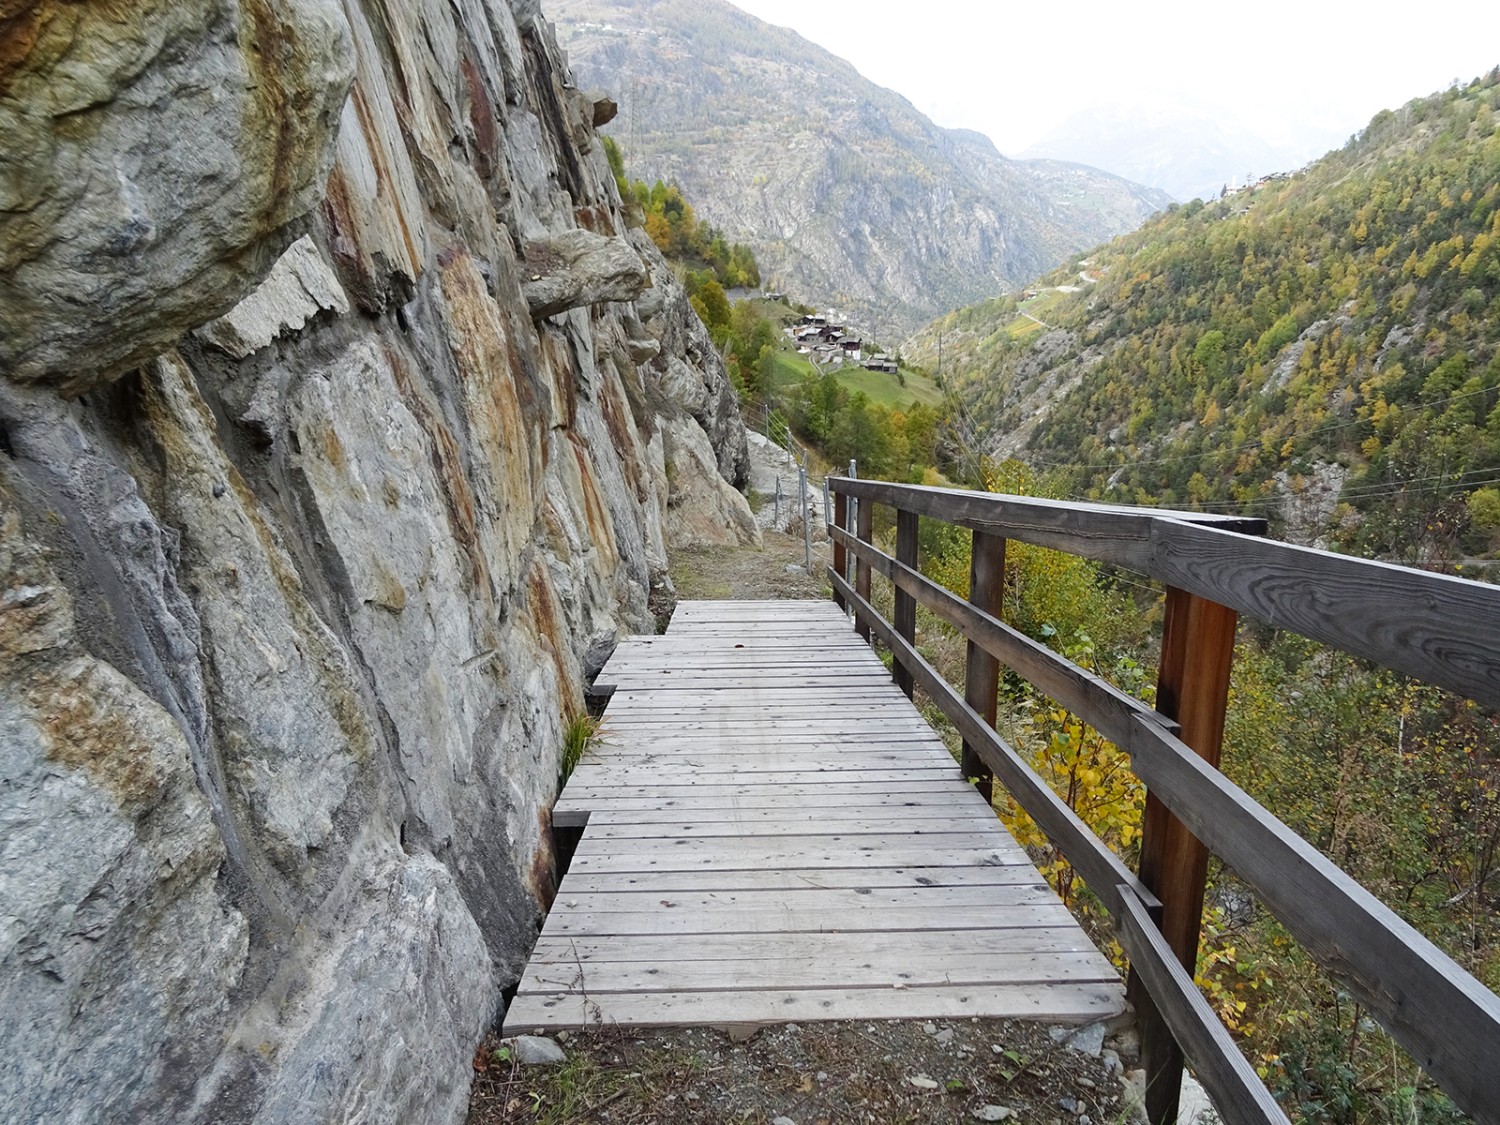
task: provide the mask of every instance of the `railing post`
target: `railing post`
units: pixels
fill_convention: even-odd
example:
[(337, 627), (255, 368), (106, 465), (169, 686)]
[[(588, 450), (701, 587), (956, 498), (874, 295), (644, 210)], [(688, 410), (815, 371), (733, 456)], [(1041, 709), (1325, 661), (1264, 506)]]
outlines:
[[(866, 543), (871, 543), (873, 538), (873, 502), (865, 498), (857, 503), (856, 518), (856, 537)], [(868, 602), (871, 594), (871, 568), (868, 562), (857, 558), (855, 568), (855, 592)], [(866, 642), (870, 641), (871, 631), (867, 622), (860, 620), (856, 620), (856, 630)]]
[[(1180, 723), (1182, 741), (1216, 769), (1220, 760), (1237, 618), (1234, 610), (1174, 587), (1167, 588), (1156, 710)], [(1140, 879), (1162, 901), (1161, 931), (1188, 974), (1195, 972), (1209, 852), (1161, 802), (1148, 792), (1142, 832)], [(1183, 1054), (1136, 973), (1131, 973), (1127, 994), (1139, 1013), (1142, 1061), (1146, 1074), (1146, 1111), (1152, 1125), (1176, 1122), (1183, 1061)]]
[[(848, 508), (850, 499), (845, 492), (837, 492), (834, 496), (834, 525), (847, 530), (848, 524)], [(846, 548), (841, 540), (835, 539), (832, 548), (832, 565), (834, 572), (847, 581)], [(836, 588), (833, 597), (836, 605), (841, 609), (847, 611), (848, 607), (841, 593)]]
[[(857, 498), (851, 497), (846, 515), (847, 522), (843, 525), (845, 529), (851, 536), (856, 534), (857, 516), (861, 503)], [(846, 552), (845, 568), (842, 573), (846, 582), (852, 585), (855, 578), (854, 569), (854, 559)], [(848, 477), (852, 480), (857, 478), (857, 466), (855, 461), (851, 458), (848, 468)]]
[[(897, 529), (896, 560), (914, 570), (918, 564), (919, 536), (919, 518), (917, 513), (897, 508)], [(916, 638), (916, 599), (897, 585), (894, 596), (894, 628), (905, 640), (914, 645)], [(913, 697), (914, 683), (912, 673), (898, 659), (893, 661), (893, 677), (896, 684), (909, 699)]]
[[(1002, 618), (1006, 543), (1005, 538), (976, 530), (972, 536), (969, 601), (977, 608), (997, 618)], [(996, 721), (1000, 661), (972, 641), (968, 641), (965, 682), (965, 700), (993, 728)], [(993, 798), (993, 774), (966, 739), (962, 747), (961, 768), (963, 776), (974, 781), (975, 786), (988, 802)]]
[(807, 469), (804, 463), (799, 469), (799, 495), (804, 537), (804, 569), (810, 575), (812, 571), (811, 524), (811, 508), (809, 497)]

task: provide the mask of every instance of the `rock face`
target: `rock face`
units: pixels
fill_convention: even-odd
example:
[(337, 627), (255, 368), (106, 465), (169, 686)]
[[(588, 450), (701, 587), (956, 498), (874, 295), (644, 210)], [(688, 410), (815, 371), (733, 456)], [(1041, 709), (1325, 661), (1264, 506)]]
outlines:
[(19, 0), (5, 6), (0, 54), (0, 156), (0, 370), (19, 380), (54, 383), (74, 393), (144, 361), (191, 327), (225, 311), (257, 280), (284, 245), (277, 232), (317, 204), (332, 154), (331, 144), (351, 75), (347, 26), (335, 0), (138, 0), (132, 4)]
[[(621, 220), (611, 174), (592, 133), (598, 97), (578, 94), (536, 5), (409, 0), (58, 4), (36, 0), (8, 19), (0, 60), (0, 256), (0, 1004), (0, 1102), (14, 1120), (72, 1122), (459, 1121), (465, 1112), (472, 1050), (520, 970), (552, 887), (548, 818), (566, 724), (582, 712), (585, 663), (623, 631), (650, 630), (646, 592), (665, 567), (668, 542), (744, 542), (758, 534), (737, 485), (748, 473), (745, 435), (723, 367), (665, 262)], [(595, 251), (607, 258), (562, 300), (534, 301), (532, 277), (574, 270)], [(546, 272), (527, 251), (552, 249)]]

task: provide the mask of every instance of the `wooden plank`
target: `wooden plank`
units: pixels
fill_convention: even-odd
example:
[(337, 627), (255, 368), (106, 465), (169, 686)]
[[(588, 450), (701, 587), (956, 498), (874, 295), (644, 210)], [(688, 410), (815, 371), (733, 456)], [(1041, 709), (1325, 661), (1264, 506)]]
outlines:
[(1449, 576), (1272, 541), (1259, 541), (1174, 520), (1161, 520), (1151, 530), (1158, 575), (1165, 581), (1274, 625), (1291, 630), (1465, 696), (1491, 708), (1500, 708), (1500, 651), (1494, 640), (1500, 633), (1500, 587)]
[(919, 952), (910, 933), (869, 933), (723, 934), (701, 935), (689, 943), (672, 936), (609, 936), (554, 938), (543, 934), (532, 958), (544, 964), (586, 964), (591, 961), (623, 962), (660, 960), (773, 962), (806, 958), (868, 965), (917, 960), (918, 955), (937, 963), (982, 965), (985, 959), (1022, 953), (1085, 953), (1108, 965), (1079, 927), (1072, 923), (1058, 927), (1028, 927), (986, 931), (939, 929), (921, 931)]
[(868, 859), (885, 847), (919, 851), (923, 847), (932, 847), (934, 857), (956, 849), (973, 849), (1004, 856), (1003, 862), (1026, 862), (1025, 854), (1009, 835), (993, 830), (988, 825), (969, 829), (867, 833), (789, 833), (777, 839), (764, 841), (758, 839), (686, 841), (670, 839), (602, 840), (587, 832), (579, 843), (574, 856), (640, 856), (685, 857), (690, 867), (719, 862), (739, 863), (771, 850), (789, 859), (777, 866), (811, 866), (829, 857), (857, 854)]
[(925, 766), (947, 769), (955, 767), (952, 757), (941, 745), (928, 746), (914, 743), (884, 748), (872, 747), (854, 755), (841, 756), (836, 751), (823, 755), (809, 753), (794, 746), (784, 751), (762, 751), (746, 762), (732, 750), (715, 751), (710, 748), (691, 750), (678, 748), (653, 751), (647, 747), (633, 753), (620, 751), (599, 760), (595, 768), (633, 769), (645, 767), (653, 763), (664, 768), (716, 767), (733, 769), (737, 764), (746, 772), (755, 772), (828, 768), (854, 770), (869, 766)]
[(598, 840), (618, 840), (656, 838), (692, 840), (730, 838), (784, 837), (789, 834), (810, 835), (888, 835), (894, 832), (905, 832), (914, 837), (939, 832), (964, 831), (986, 831), (992, 826), (993, 816), (975, 815), (966, 817), (950, 815), (918, 817), (890, 816), (854, 820), (840, 820), (825, 818), (809, 818), (756, 822), (713, 820), (677, 821), (669, 823), (611, 823), (594, 819), (589, 824), (589, 837)]
[[(930, 923), (939, 917), (946, 926), (972, 910), (1003, 910), (1023, 906), (1063, 906), (1046, 882), (1040, 879), (1030, 882), (1014, 882), (988, 886), (807, 886), (771, 891), (681, 891), (669, 896), (657, 891), (602, 891), (589, 894), (573, 891), (555, 901), (546, 921), (615, 912), (684, 920), (691, 924), (722, 915), (738, 918), (754, 913), (773, 930), (802, 930), (807, 916), (820, 915), (830, 918), (835, 910), (889, 918), (902, 910), (928, 910)], [(870, 918), (878, 929), (888, 931), (907, 927), (879, 926), (879, 918)], [(844, 929), (835, 922), (833, 929)]]
[(1118, 937), (1131, 959), (1132, 971), (1143, 981), (1168, 1026), (1194, 1065), (1195, 1074), (1207, 1089), (1220, 1118), (1228, 1125), (1291, 1124), (1196, 986), (1192, 976), (1180, 963), (1178, 955), (1155, 925), (1146, 908), (1127, 888), (1121, 888), (1120, 898), (1123, 908), (1116, 918)]
[[(625, 1026), (654, 1027), (717, 1025), (729, 1023), (783, 1023), (791, 1021), (894, 1018), (927, 1019), (980, 1017), (1043, 1020), (1059, 1023), (1090, 1023), (1117, 1015), (1124, 1007), (1118, 987), (1109, 984), (938, 986), (904, 989), (838, 989), (688, 992), (669, 995), (617, 993), (609, 995), (609, 1023)], [(525, 993), (517, 996), (505, 1018), (504, 1035), (539, 1029), (587, 1026), (603, 1016), (595, 1003), (576, 993)]]
[(995, 817), (993, 811), (976, 803), (957, 804), (948, 794), (933, 800), (916, 800), (890, 796), (878, 801), (860, 800), (840, 805), (831, 803), (843, 792), (825, 792), (816, 798), (800, 800), (775, 792), (763, 796), (754, 806), (730, 800), (717, 804), (694, 800), (663, 809), (660, 803), (623, 805), (612, 801), (609, 807), (596, 810), (592, 824), (597, 830), (613, 825), (643, 827), (654, 824), (702, 826), (776, 824), (779, 831), (789, 825), (808, 821), (821, 823), (862, 821), (878, 815), (886, 823), (899, 823), (909, 819), (976, 820), (987, 823)]
[[(919, 931), (932, 922), (933, 914), (925, 908), (890, 908), (867, 912), (809, 907), (795, 912), (768, 914), (762, 910), (727, 911), (692, 910), (631, 913), (623, 911), (601, 913), (552, 911), (543, 930), (553, 936), (659, 934), (691, 935), (705, 933), (866, 932)], [(997, 929), (1009, 926), (1064, 925), (1072, 917), (1054, 896), (1051, 902), (951, 908), (943, 913), (942, 926), (954, 929)]]
[(627, 913), (677, 917), (754, 912), (768, 918), (800, 920), (805, 912), (843, 910), (867, 914), (892, 908), (929, 910), (928, 922), (950, 922), (949, 910), (1061, 904), (1040, 877), (1032, 881), (990, 885), (945, 887), (912, 885), (891, 888), (810, 886), (770, 889), (728, 890), (688, 890), (665, 897), (637, 890), (603, 891), (587, 894), (571, 888), (568, 897), (559, 896), (548, 918), (601, 913)]
[(752, 870), (765, 867), (815, 869), (835, 868), (858, 869), (894, 866), (917, 868), (934, 867), (1030, 865), (1024, 854), (1000, 847), (973, 846), (899, 845), (888, 841), (867, 851), (852, 847), (813, 849), (770, 846), (754, 849), (742, 848), (715, 855), (702, 855), (702, 849), (662, 849), (646, 854), (576, 854), (570, 869), (588, 873), (639, 873), (655, 871), (727, 870)]
[(860, 507), (876, 501), (969, 528), (1151, 573), (1153, 553), (1151, 525), (1158, 518), (1182, 519), (1246, 534), (1264, 534), (1264, 520), (1122, 506), (1061, 501), (911, 485), (829, 478), (829, 488), (859, 499)]
[[(1155, 904), (1155, 897), (1091, 831), (1063, 801), (995, 731), (991, 729), (918, 652), (895, 633), (863, 598), (845, 585), (844, 594), (859, 616), (869, 620), (872, 628), (912, 670), (917, 681), (973, 747), (1112, 912), (1116, 909), (1117, 886), (1130, 885), (1143, 900)], [(836, 587), (842, 581), (830, 575)]]
[(603, 799), (592, 804), (588, 823), (598, 829), (614, 823), (640, 828), (664, 824), (676, 824), (691, 816), (693, 825), (705, 827), (716, 824), (751, 825), (761, 823), (776, 823), (784, 829), (796, 823), (814, 822), (823, 824), (846, 823), (874, 815), (889, 813), (888, 823), (903, 825), (913, 820), (950, 821), (957, 819), (983, 819), (988, 810), (966, 806), (959, 810), (948, 797), (939, 802), (903, 804), (897, 797), (881, 802), (861, 802), (836, 806), (832, 802), (846, 795), (832, 787), (820, 798), (803, 802), (783, 800), (773, 787), (759, 787), (767, 792), (751, 805), (725, 803), (717, 805), (683, 803), (671, 808), (649, 808)]
[(730, 871), (653, 872), (648, 875), (596, 875), (568, 872), (567, 885), (570, 896), (600, 893), (664, 894), (713, 891), (878, 888), (987, 887), (1022, 884), (1041, 885), (1041, 877), (1033, 866), (1018, 864), (1005, 866), (936, 868), (801, 869)]
[[(787, 803), (810, 799), (829, 800), (832, 792), (826, 782), (782, 783), (773, 788), (694, 784), (665, 790), (635, 786), (628, 792), (602, 789), (571, 780), (562, 797), (569, 800), (575, 793), (610, 802), (610, 807), (662, 809), (692, 807), (701, 810), (720, 808), (741, 809), (778, 808)], [(899, 804), (907, 800), (958, 803), (972, 790), (962, 783), (955, 770), (950, 778), (896, 781), (861, 780), (843, 783), (837, 792), (864, 806)]]
[(1462, 1110), (1479, 1120), (1500, 1120), (1500, 1071), (1493, 1063), (1500, 1055), (1500, 999), (1457, 965), (1452, 959), (1173, 736), (1140, 719), (1127, 747), (1138, 775), (1196, 835), (1258, 893), (1267, 907), (1323, 967), (1340, 979), (1354, 997), (1428, 1071)]
[(866, 959), (831, 961), (821, 957), (777, 960), (690, 961), (671, 957), (657, 961), (530, 962), (522, 986), (526, 991), (565, 992), (585, 989), (593, 996), (611, 992), (661, 992), (787, 989), (813, 986), (823, 988), (902, 988), (949, 985), (972, 987), (993, 984), (1085, 982), (1118, 984), (1118, 976), (1096, 955), (1047, 951), (1043, 953), (1029, 952), (992, 955), (979, 964), (969, 957), (959, 959), (922, 957), (876, 963)]
[[(654, 779), (649, 783), (625, 781), (617, 786), (612, 782), (603, 788), (603, 795), (636, 796), (678, 792), (689, 793), (703, 786), (744, 784), (734, 771), (711, 771), (704, 770), (691, 777)], [(863, 770), (864, 778), (840, 781), (845, 786), (861, 781), (874, 784), (905, 783), (943, 784), (949, 778), (958, 780), (956, 763), (940, 773), (928, 767)], [(785, 785), (830, 784), (836, 779), (829, 777), (829, 771), (809, 770), (778, 771), (750, 780), (751, 784)], [(589, 780), (582, 788), (601, 788)], [(721, 780), (715, 781), (710, 778), (715, 772), (719, 773)], [(572, 790), (577, 781), (570, 783), (568, 792)]]

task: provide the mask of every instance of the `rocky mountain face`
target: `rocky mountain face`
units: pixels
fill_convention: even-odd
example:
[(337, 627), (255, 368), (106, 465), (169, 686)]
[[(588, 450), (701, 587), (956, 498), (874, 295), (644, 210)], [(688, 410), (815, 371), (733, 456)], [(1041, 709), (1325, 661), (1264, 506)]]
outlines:
[(651, 630), (647, 593), (664, 571), (668, 544), (749, 541), (759, 533), (735, 485), (748, 475), (745, 433), (721, 364), (671, 272), (642, 233), (625, 229), (595, 125), (609, 110), (576, 90), (534, 0), (153, 0), (128, 6), (19, 0), (0, 22), (0, 810), (0, 1102), (7, 1120), (61, 1122), (454, 1122), (465, 1114), (472, 1051), (522, 966), (553, 883), (548, 825), (565, 726), (583, 711), (584, 682), (622, 631)]
[(980, 134), (939, 128), (898, 95), (861, 76), (852, 66), (788, 30), (766, 24), (719, 0), (558, 0), (547, 7), (581, 82), (615, 90), (622, 112), (611, 132), (621, 142), (631, 176), (677, 182), (700, 213), (734, 240), (752, 244), (767, 281), (810, 301), (856, 310), (872, 329), (894, 338), (946, 310), (1014, 288), (1057, 264), (1066, 255), (1130, 229), (1170, 200), (1165, 194), (1077, 164), (1007, 160)]

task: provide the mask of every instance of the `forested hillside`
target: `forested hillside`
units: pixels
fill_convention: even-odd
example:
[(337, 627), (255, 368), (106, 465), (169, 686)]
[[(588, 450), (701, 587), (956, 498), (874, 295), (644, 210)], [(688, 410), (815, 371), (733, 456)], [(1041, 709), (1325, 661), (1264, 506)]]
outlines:
[(1052, 478), (1063, 495), (1263, 513), (1285, 536), (1408, 562), (1463, 565), (1470, 574), (1500, 543), (1500, 129), (1500, 74), (1379, 114), (1352, 143), (1306, 170), (1205, 205), (1192, 204), (1158, 215), (1144, 227), (1062, 267), (1027, 292), (958, 311), (931, 324), (908, 349), (930, 367), (940, 365), (966, 402), (971, 427), (994, 454), (1015, 454)]

